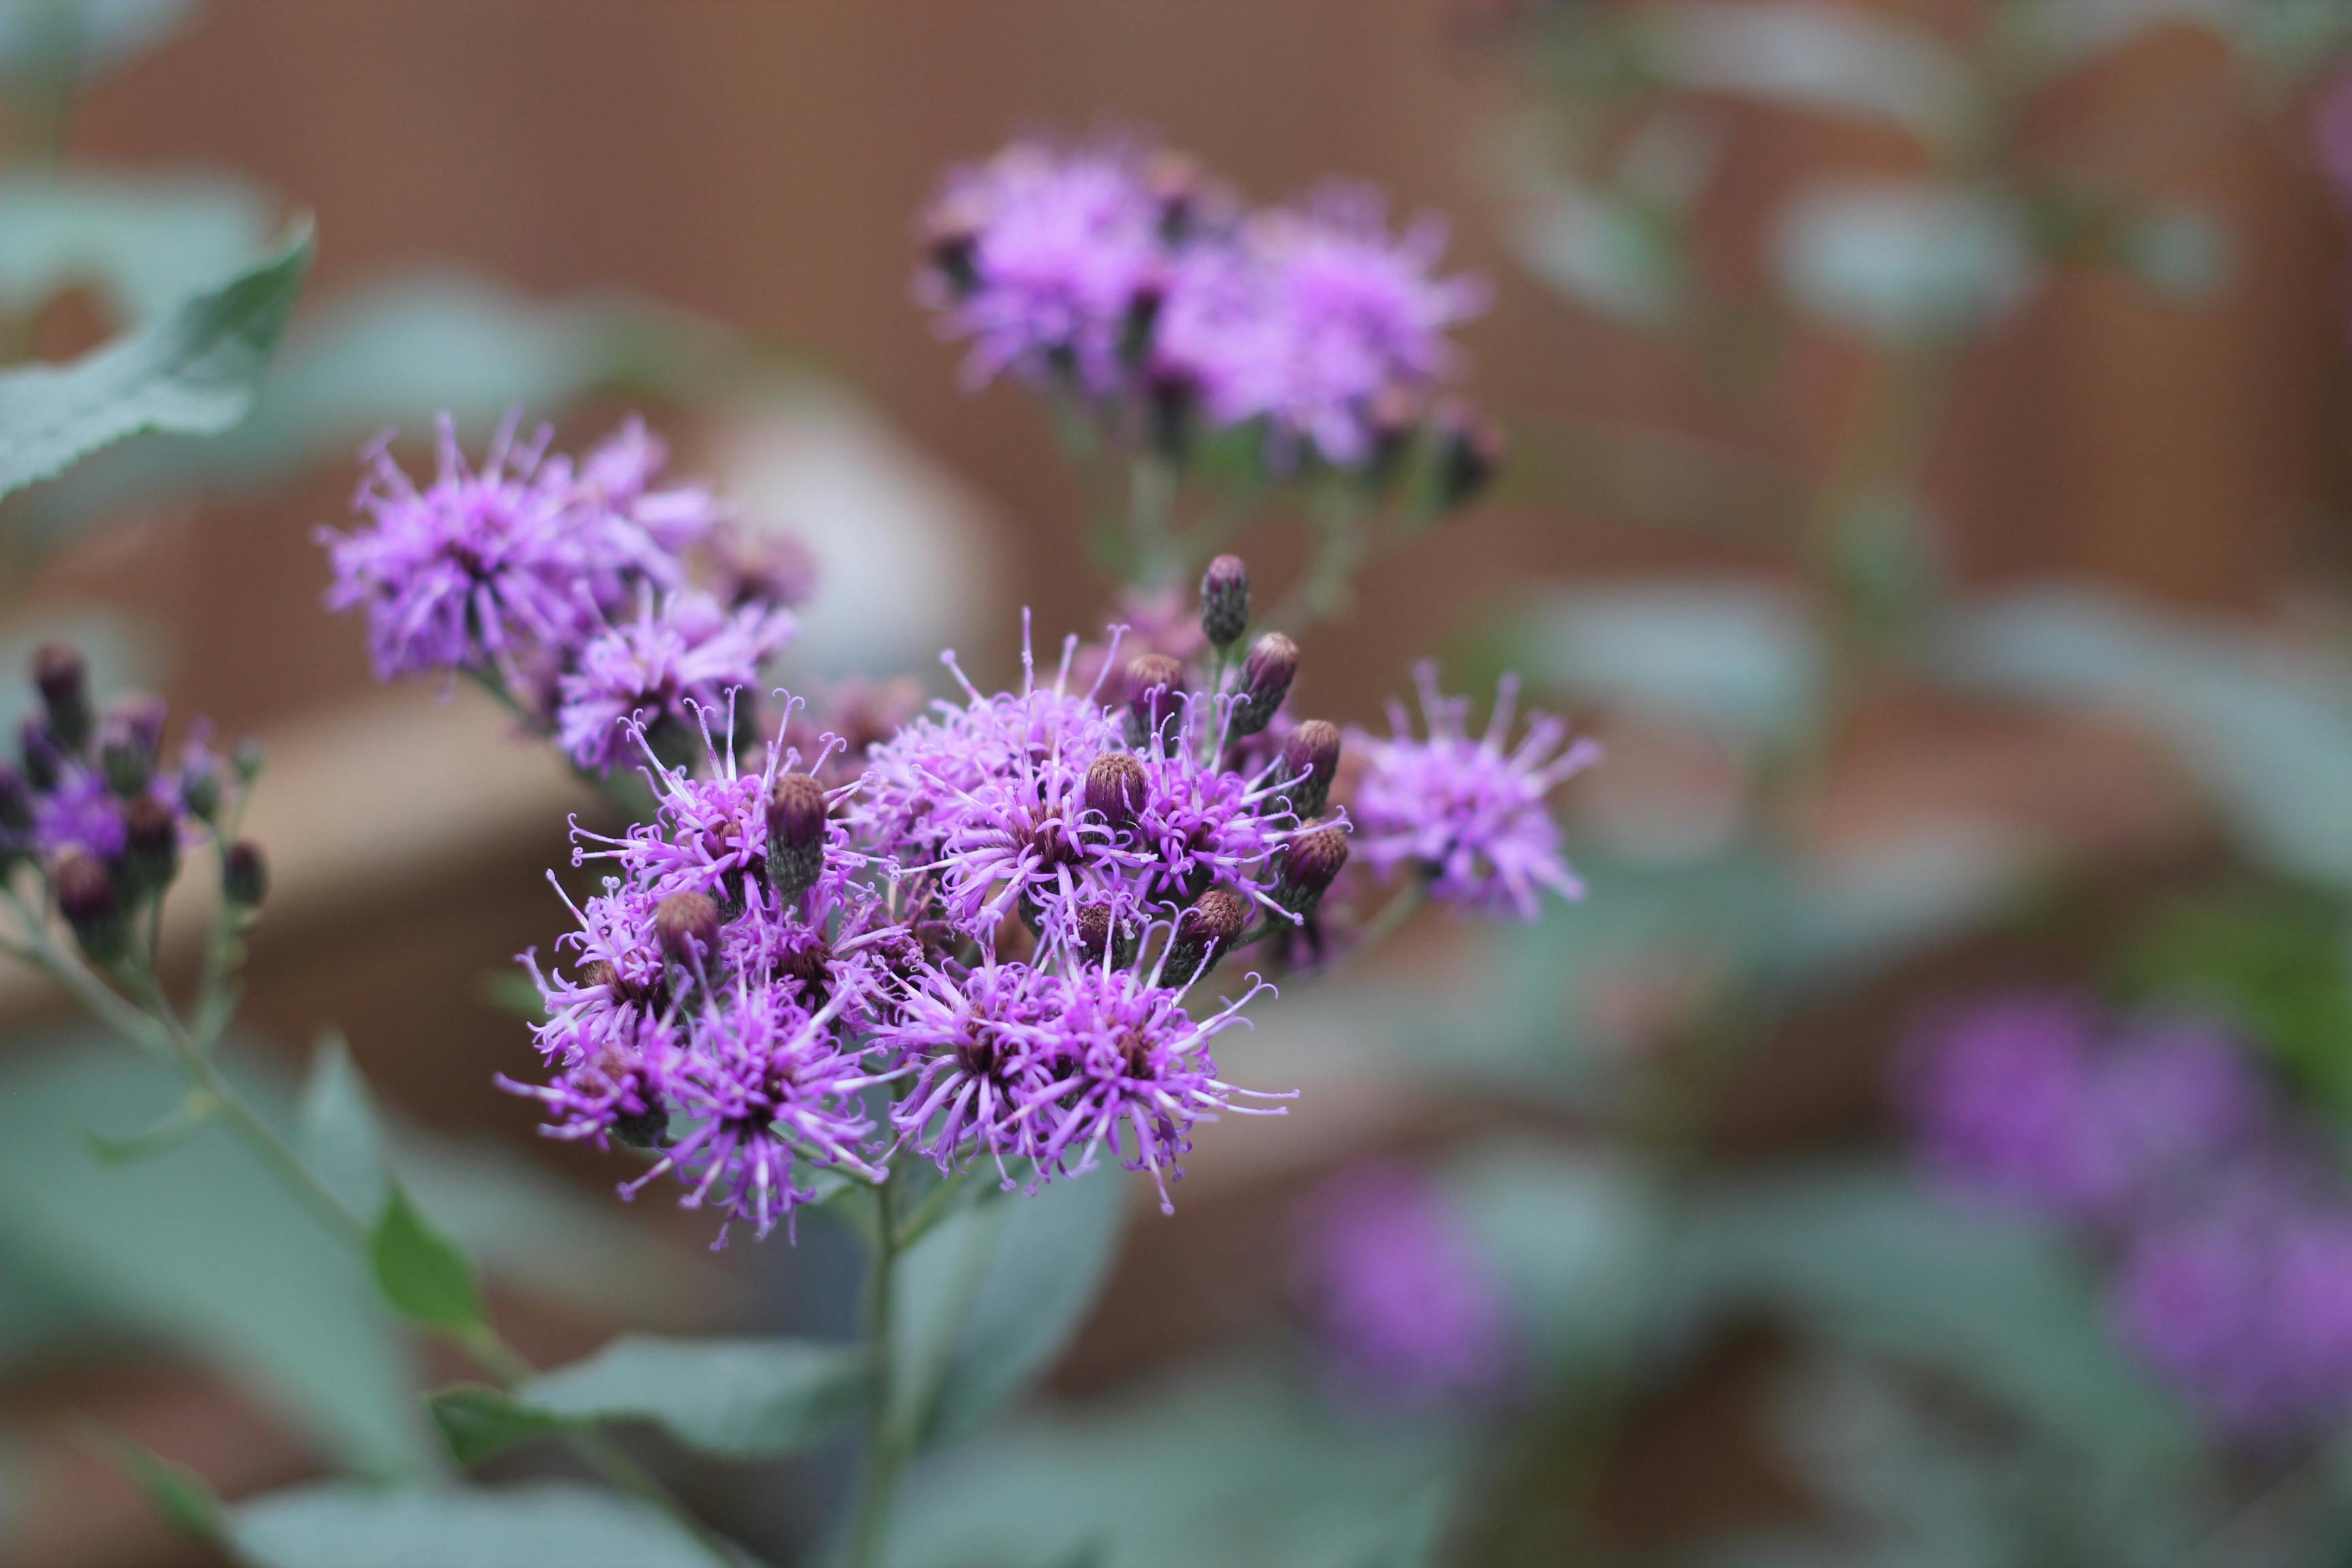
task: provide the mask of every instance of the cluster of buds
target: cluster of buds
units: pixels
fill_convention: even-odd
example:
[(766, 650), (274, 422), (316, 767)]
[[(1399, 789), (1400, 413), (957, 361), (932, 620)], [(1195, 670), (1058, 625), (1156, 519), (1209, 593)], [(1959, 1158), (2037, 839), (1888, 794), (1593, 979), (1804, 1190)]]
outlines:
[(234, 838), (238, 803), (261, 766), (260, 752), (249, 743), (226, 759), (212, 749), (201, 721), (174, 752), (165, 747), (166, 710), (159, 699), (136, 696), (120, 699), (101, 714), (92, 701), (87, 663), (73, 647), (53, 644), (37, 650), (31, 671), (39, 703), (20, 725), (16, 764), (0, 763), (0, 859), (11, 872), (22, 863), (34, 866), (84, 954), (103, 967), (131, 955), (133, 916), (161, 901), (180, 875), (185, 849), (206, 839), (222, 845), (222, 893), (238, 919), (258, 907), (267, 889), (266, 865), (257, 846)]

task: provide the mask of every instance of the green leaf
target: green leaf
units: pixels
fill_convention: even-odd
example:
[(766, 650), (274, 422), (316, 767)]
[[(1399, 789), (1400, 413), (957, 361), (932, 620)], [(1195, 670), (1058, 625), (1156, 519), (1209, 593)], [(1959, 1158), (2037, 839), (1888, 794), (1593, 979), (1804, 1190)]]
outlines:
[(370, 1243), (370, 1255), (377, 1284), (384, 1299), (407, 1319), (429, 1328), (461, 1332), (479, 1327), (484, 1321), (482, 1298), (474, 1267), (458, 1244), (434, 1226), (415, 1209), (404, 1189), (394, 1183)]
[(1083, 1322), (1114, 1263), (1124, 1222), (1127, 1185), (1105, 1171), (1087, 1179), (1055, 1182), (1034, 1196), (1009, 1199), (1000, 1194), (944, 1220), (900, 1260), (900, 1364), (937, 1370), (927, 1409), (908, 1413), (927, 1445), (950, 1443), (975, 1431), (1049, 1366)]
[(121, 316), (142, 323), (167, 314), (186, 298), (236, 271), (269, 241), (276, 205), (262, 190), (241, 179), (209, 174), (152, 176), (79, 172), (0, 178), (0, 304), (18, 312), (33, 310), (64, 289), (83, 283), (96, 288)]
[(470, 1465), (523, 1441), (564, 1427), (562, 1419), (523, 1408), (499, 1388), (468, 1383), (436, 1391), (428, 1396), (428, 1408), (453, 1458), (461, 1465)]
[(690, 1447), (730, 1458), (769, 1457), (796, 1452), (816, 1445), (857, 1413), (866, 1384), (864, 1359), (856, 1347), (776, 1339), (677, 1339), (625, 1335), (585, 1361), (537, 1376), (514, 1393), (514, 1405), (527, 1415), (581, 1423), (653, 1421)]
[(352, 1208), (362, 1215), (382, 1212), (386, 1200), (386, 1165), (383, 1134), (374, 1100), (340, 1034), (330, 1032), (320, 1038), (297, 1105), (296, 1147), (306, 1165)]
[(280, 249), (215, 288), (191, 296), (167, 317), (115, 340), (68, 366), (28, 365), (0, 372), (0, 498), (57, 475), (83, 457), (144, 431), (210, 436), (233, 427), (252, 408), (257, 389), (289, 318), (313, 253), (312, 233), (306, 221)]
[(221, 1502), (206, 1480), (191, 1468), (159, 1455), (103, 1423), (89, 1419), (82, 1424), (86, 1438), (108, 1462), (131, 1480), (163, 1517), (181, 1532), (202, 1541), (218, 1541), (224, 1522)]
[(224, 1125), (203, 1127), (165, 1157), (126, 1167), (93, 1165), (78, 1131), (136, 1127), (166, 1114), (185, 1092), (178, 1075), (108, 1041), (85, 1040), (17, 1053), (0, 1071), (0, 1277), (74, 1311), (74, 1323), (37, 1311), (27, 1338), (50, 1342), (71, 1327), (84, 1334), (134, 1335), (183, 1350), (233, 1378), (299, 1422), (339, 1463), (373, 1472), (416, 1471), (433, 1463), (433, 1446), (415, 1407), (415, 1375), (403, 1341), (377, 1303), (363, 1258), (319, 1222)]
[(576, 1482), (544, 1482), (509, 1488), (383, 1489), (341, 1483), (297, 1487), (231, 1509), (226, 1536), (237, 1557), (257, 1568), (520, 1568), (527, 1563), (577, 1568), (710, 1568), (710, 1558), (679, 1525), (649, 1504)]

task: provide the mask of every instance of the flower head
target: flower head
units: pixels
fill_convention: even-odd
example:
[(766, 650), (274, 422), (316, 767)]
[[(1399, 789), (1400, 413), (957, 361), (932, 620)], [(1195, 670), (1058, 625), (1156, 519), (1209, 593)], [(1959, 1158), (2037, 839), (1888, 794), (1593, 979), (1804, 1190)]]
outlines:
[(1359, 853), (1383, 877), (1412, 868), (1427, 877), (1433, 896), (1486, 912), (1536, 919), (1541, 889), (1575, 900), (1583, 889), (1560, 856), (1560, 830), (1547, 807), (1548, 796), (1559, 784), (1598, 760), (1599, 748), (1588, 740), (1562, 748), (1567, 727), (1555, 717), (1536, 715), (1517, 746), (1505, 750), (1515, 707), (1517, 681), (1504, 678), (1486, 731), (1474, 740), (1467, 731), (1467, 700), (1441, 696), (1431, 665), (1416, 669), (1426, 734), (1416, 738), (1402, 706), (1391, 704), (1392, 734), (1385, 740), (1357, 732), (1347, 742), (1367, 760), (1352, 808)]
[(656, 606), (649, 592), (643, 597), (637, 616), (593, 636), (579, 653), (576, 668), (559, 679), (560, 705), (555, 715), (558, 743), (581, 768), (599, 773), (611, 771), (631, 749), (630, 721), (641, 721), (659, 750), (674, 758), (689, 752), (699, 710), (724, 710), (730, 693), (750, 706), (762, 664), (792, 638), (795, 623), (789, 610), (752, 604), (730, 612), (699, 591), (681, 590), (665, 596)]

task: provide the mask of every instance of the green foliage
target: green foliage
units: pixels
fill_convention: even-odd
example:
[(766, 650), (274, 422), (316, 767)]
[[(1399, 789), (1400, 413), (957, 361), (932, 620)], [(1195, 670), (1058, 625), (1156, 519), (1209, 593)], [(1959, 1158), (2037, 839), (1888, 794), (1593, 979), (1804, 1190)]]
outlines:
[(370, 1240), (369, 1254), (376, 1282), (384, 1300), (408, 1320), (426, 1327), (460, 1334), (479, 1329), (484, 1321), (483, 1300), (473, 1264), (460, 1246), (416, 1211), (402, 1186), (394, 1183)]
[(297, 1106), (295, 1147), (306, 1166), (354, 1211), (362, 1215), (382, 1213), (386, 1200), (386, 1168), (383, 1139), (373, 1099), (340, 1035), (329, 1032), (316, 1045), (310, 1072), (302, 1086)]
[(22, 1055), (0, 1070), (0, 1346), (36, 1350), (68, 1339), (138, 1336), (177, 1347), (219, 1368), (293, 1416), (341, 1463), (372, 1472), (415, 1471), (431, 1464), (431, 1447), (415, 1407), (408, 1352), (376, 1304), (362, 1261), (289, 1194), (277, 1177), (219, 1124), (200, 1128), (165, 1156), (125, 1165), (93, 1165), (79, 1137), (83, 1128), (111, 1138), (165, 1116), (185, 1093), (177, 1075), (103, 1041), (90, 1047)]
[(142, 324), (167, 316), (191, 293), (241, 269), (269, 241), (275, 205), (262, 191), (243, 180), (215, 174), (136, 175), (77, 172), (0, 177), (0, 310), (26, 313), (66, 289), (87, 284), (120, 317)]
[(535, 1377), (512, 1395), (517, 1409), (554, 1419), (583, 1424), (634, 1420), (653, 1421), (688, 1447), (731, 1458), (772, 1457), (798, 1452), (821, 1442), (856, 1415), (866, 1386), (865, 1356), (854, 1346), (772, 1339), (673, 1339), (625, 1335), (583, 1362)]
[(524, 1564), (559, 1565), (562, 1568), (710, 1568), (710, 1559), (683, 1529), (659, 1511), (632, 1498), (572, 1482), (543, 1482), (516, 1487), (388, 1489), (337, 1482), (282, 1490), (230, 1510), (226, 1534), (237, 1557), (254, 1568), (519, 1568)]
[(1050, 1364), (1081, 1324), (1115, 1261), (1124, 1220), (1126, 1184), (1104, 1171), (1086, 1179), (1054, 1183), (1033, 1197), (985, 1199), (940, 1223), (901, 1258), (899, 1279), (900, 1309), (894, 1325), (900, 1366), (917, 1370), (902, 1392), (919, 1404), (900, 1415), (925, 1445), (950, 1442), (976, 1431)]
[(102, 1423), (89, 1419), (82, 1426), (87, 1440), (117, 1469), (131, 1480), (167, 1522), (184, 1534), (203, 1542), (218, 1540), (224, 1524), (221, 1502), (205, 1479), (187, 1468), (157, 1454)]
[(0, 498), (57, 475), (71, 464), (101, 448), (149, 430), (212, 436), (236, 425), (253, 406), (257, 386), (288, 320), (312, 256), (312, 236), (306, 222), (280, 247), (228, 279), (187, 296), (172, 312), (65, 366), (22, 365), (0, 373)]
[(461, 1465), (471, 1465), (529, 1439), (562, 1429), (566, 1424), (561, 1418), (520, 1406), (504, 1390), (480, 1384), (464, 1384), (434, 1392), (427, 1399), (428, 1409), (453, 1458)]

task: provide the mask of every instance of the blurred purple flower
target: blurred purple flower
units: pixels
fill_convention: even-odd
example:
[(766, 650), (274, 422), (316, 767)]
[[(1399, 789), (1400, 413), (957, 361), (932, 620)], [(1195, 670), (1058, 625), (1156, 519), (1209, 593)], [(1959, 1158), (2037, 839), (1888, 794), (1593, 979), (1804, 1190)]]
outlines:
[(597, 632), (581, 650), (576, 668), (560, 678), (556, 742), (580, 768), (596, 773), (610, 772), (635, 748), (626, 726), (633, 718), (642, 722), (667, 761), (690, 755), (699, 710), (725, 710), (730, 693), (740, 693), (747, 706), (754, 700), (762, 663), (789, 642), (795, 629), (794, 617), (785, 609), (754, 604), (730, 612), (698, 590), (668, 594), (656, 607), (648, 590), (635, 618)]
[(1510, 1335), (1503, 1294), (1477, 1245), (1434, 1183), (1415, 1168), (1370, 1163), (1336, 1175), (1310, 1197), (1303, 1211), (1300, 1272), (1317, 1336), (1336, 1371), (1354, 1385), (1410, 1402), (1488, 1397), (1499, 1393), (1510, 1362)]
[(1440, 695), (1433, 665), (1415, 668), (1426, 734), (1416, 738), (1402, 704), (1391, 703), (1391, 736), (1383, 739), (1355, 731), (1347, 743), (1367, 761), (1352, 805), (1358, 850), (1383, 878), (1409, 869), (1428, 877), (1433, 896), (1482, 912), (1534, 920), (1543, 888), (1577, 900), (1584, 890), (1560, 856), (1560, 831), (1547, 807), (1549, 795), (1559, 784), (1599, 760), (1599, 746), (1584, 740), (1562, 749), (1567, 727), (1555, 717), (1536, 715), (1517, 746), (1506, 752), (1517, 692), (1516, 679), (1505, 677), (1485, 734), (1474, 741), (1467, 731), (1468, 701)]

